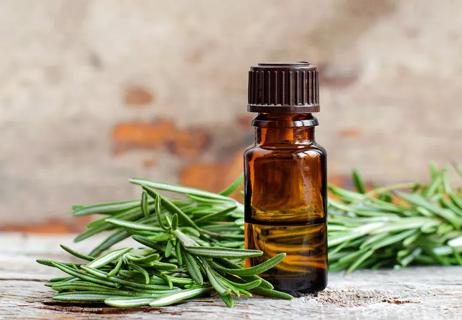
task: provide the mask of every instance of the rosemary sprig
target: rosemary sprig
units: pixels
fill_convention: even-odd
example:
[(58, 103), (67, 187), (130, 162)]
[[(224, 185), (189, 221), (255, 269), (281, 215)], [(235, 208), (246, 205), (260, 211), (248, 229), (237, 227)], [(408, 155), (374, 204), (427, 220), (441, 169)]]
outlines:
[(332, 196), (329, 202), (329, 259), (331, 271), (353, 271), (359, 268), (378, 268), (387, 267), (402, 268), (412, 264), (451, 265), (461, 265), (462, 241), (462, 189), (450, 186), (447, 168), (439, 169), (434, 165), (430, 165), (431, 181), (427, 184), (400, 184), (382, 187), (366, 192), (363, 181), (357, 171), (352, 174), (357, 193), (334, 186), (329, 187)]
[[(285, 254), (280, 254), (253, 268), (244, 268), (241, 264), (244, 258), (263, 255), (260, 250), (243, 250), (243, 206), (228, 196), (236, 190), (242, 181), (241, 176), (220, 194), (216, 194), (195, 189), (156, 183), (142, 179), (132, 179), (131, 182), (141, 187), (142, 191), (140, 200), (98, 204), (87, 206), (79, 205), (73, 207), (74, 215), (102, 214), (103, 218), (87, 224), (87, 230), (77, 237), (76, 242), (92, 237), (104, 231), (113, 232), (89, 254), (80, 253), (62, 245), (63, 250), (84, 261), (70, 264), (49, 260), (38, 260), (39, 263), (57, 268), (71, 276), (67, 278), (51, 279), (49, 286), (58, 292), (53, 299), (66, 301), (102, 302), (110, 306), (123, 307), (148, 306), (159, 307), (177, 303), (215, 291), (229, 307), (234, 305), (233, 297), (242, 295), (249, 296), (253, 293), (279, 298), (290, 298), (291, 296), (273, 289), (269, 283), (257, 275), (271, 268), (283, 260)], [(102, 253), (122, 240), (129, 237), (145, 247), (134, 246)], [(170, 199), (159, 194), (158, 189), (182, 194), (184, 199)]]

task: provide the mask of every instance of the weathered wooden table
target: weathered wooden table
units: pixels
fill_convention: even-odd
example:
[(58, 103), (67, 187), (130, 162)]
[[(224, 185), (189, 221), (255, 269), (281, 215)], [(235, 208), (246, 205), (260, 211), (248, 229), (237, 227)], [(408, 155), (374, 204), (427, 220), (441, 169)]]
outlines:
[[(49, 277), (60, 274), (59, 271), (36, 264), (34, 259), (43, 258), (68, 259), (68, 255), (59, 250), (58, 243), (72, 244), (72, 236), (44, 236), (9, 233), (0, 235), (0, 319), (164, 319), (168, 318), (187, 319), (282, 319), (286, 320), (301, 319), (462, 319), (462, 267), (424, 267), (399, 270), (361, 271), (351, 274), (335, 273), (329, 274), (329, 285), (327, 289), (316, 296), (306, 296), (289, 301), (260, 298), (242, 299), (237, 302), (235, 308), (226, 308), (219, 299), (206, 298), (180, 305), (158, 309), (148, 308), (133, 310), (96, 306), (62, 304), (51, 300), (52, 291), (43, 285)], [(84, 249), (88, 244), (71, 245), (78, 249)]]

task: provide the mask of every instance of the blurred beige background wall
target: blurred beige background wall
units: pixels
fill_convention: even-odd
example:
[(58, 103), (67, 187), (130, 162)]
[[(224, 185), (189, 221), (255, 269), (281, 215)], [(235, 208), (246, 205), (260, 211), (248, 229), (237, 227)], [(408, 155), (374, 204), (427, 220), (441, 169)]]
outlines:
[(442, 164), (462, 159), (462, 121), (460, 103), (462, 99), (462, 2), (421, 0), (395, 1), (338, 0), (320, 1), (293, 0), (173, 1), (52, 1), (2, 0), (0, 6), (0, 225), (43, 223), (52, 219), (69, 219), (70, 204), (134, 197), (135, 191), (126, 181), (131, 176), (143, 176), (169, 182), (177, 182), (218, 190), (241, 171), (241, 151), (252, 142), (251, 115), (246, 113), (247, 71), (250, 65), (260, 62), (308, 60), (320, 65), (322, 76), (320, 126), (317, 131), (318, 141), (328, 149), (330, 178), (336, 181), (347, 175), (352, 167), (360, 169), (369, 180), (377, 183), (426, 178), (426, 166), (430, 159)]

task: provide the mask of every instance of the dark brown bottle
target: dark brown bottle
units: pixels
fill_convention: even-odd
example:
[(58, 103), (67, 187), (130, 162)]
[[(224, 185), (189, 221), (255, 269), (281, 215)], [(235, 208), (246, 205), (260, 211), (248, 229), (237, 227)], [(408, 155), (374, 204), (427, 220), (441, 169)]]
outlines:
[(315, 66), (306, 62), (290, 64), (260, 64), (251, 68), (249, 75), (249, 98), (248, 111), (259, 113), (252, 123), (256, 128), (256, 144), (246, 150), (244, 156), (245, 184), (245, 240), (246, 248), (263, 250), (264, 256), (247, 260), (249, 266), (257, 264), (281, 252), (288, 254), (281, 264), (261, 275), (273, 284), (275, 288), (296, 295), (324, 290), (327, 283), (327, 247), (326, 208), (327, 204), (326, 187), (326, 151), (314, 141), (314, 128), (318, 123), (311, 113), (319, 111), (318, 71)]

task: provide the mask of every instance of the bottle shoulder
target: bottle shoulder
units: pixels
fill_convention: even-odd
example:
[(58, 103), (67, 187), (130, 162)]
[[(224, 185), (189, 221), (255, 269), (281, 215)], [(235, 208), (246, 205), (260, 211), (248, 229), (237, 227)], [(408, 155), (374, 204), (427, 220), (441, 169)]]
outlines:
[(255, 158), (276, 156), (301, 157), (308, 156), (312, 158), (315, 157), (326, 157), (327, 155), (326, 149), (320, 145), (316, 143), (304, 145), (273, 145), (269, 146), (265, 145), (256, 145), (248, 147), (244, 152), (244, 158)]
[(325, 148), (319, 144), (318, 143), (314, 143), (313, 146), (313, 148), (317, 150), (322, 154), (326, 156), (327, 154), (327, 152)]

